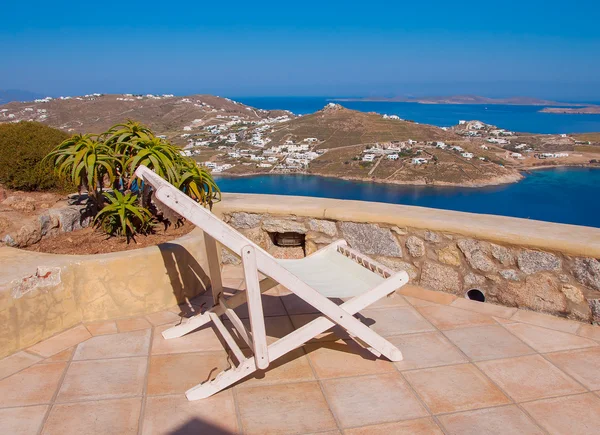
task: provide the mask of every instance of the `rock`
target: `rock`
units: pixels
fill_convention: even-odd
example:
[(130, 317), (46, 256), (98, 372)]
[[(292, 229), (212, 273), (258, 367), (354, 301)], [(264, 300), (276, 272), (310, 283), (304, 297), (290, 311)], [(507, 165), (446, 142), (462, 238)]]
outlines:
[(230, 251), (226, 248), (222, 247), (221, 252), (221, 260), (222, 264), (231, 264), (236, 265), (241, 264), (241, 258), (236, 255)]
[(566, 297), (571, 301), (577, 304), (582, 303), (585, 299), (585, 298), (582, 292), (578, 287), (571, 285), (567, 284), (563, 284), (561, 290)]
[(312, 231), (308, 231), (310, 232), (307, 232), (305, 238), (306, 242), (310, 241), (316, 244), (329, 244), (338, 239), (340, 238), (336, 237), (332, 237), (325, 235), (321, 233), (316, 233)]
[(425, 240), (434, 243), (438, 243), (441, 241), (441, 237), (436, 233), (428, 230), (426, 231), (425, 232), (425, 237), (424, 235)]
[(465, 256), (469, 256), (476, 251), (481, 251), (487, 254), (490, 250), (488, 242), (483, 242), (472, 239), (461, 239), (457, 241), (458, 248), (462, 251)]
[(453, 266), (460, 266), (461, 262), (461, 256), (459, 251), (454, 245), (450, 245), (438, 251), (438, 258), (440, 262)]
[(421, 276), (420, 284), (424, 286), (435, 290), (458, 293), (462, 290), (459, 273), (451, 267), (427, 261), (423, 265)]
[(465, 288), (469, 288), (481, 286), (485, 284), (486, 280), (487, 279), (483, 276), (472, 273), (470, 273), (464, 276), (464, 284)]
[(272, 241), (270, 236), (264, 231), (257, 227), (253, 228), (240, 230), (240, 232), (249, 239), (258, 245), (262, 248), (268, 251), (274, 245)]
[(384, 265), (395, 271), (406, 271), (408, 274), (411, 281), (417, 279), (418, 275), (418, 269), (411, 264), (405, 261), (393, 257), (389, 257), (377, 256), (375, 260)]
[(308, 231), (306, 226), (304, 222), (296, 220), (297, 219), (293, 217), (287, 218), (282, 218), (268, 217), (263, 220), (262, 225), (262, 229), (269, 232), (283, 233), (288, 232), (292, 232), (297, 233), (304, 234)]
[(306, 239), (304, 248), (305, 252), (305, 255), (308, 256), (312, 254), (318, 250), (319, 249), (316, 243), (311, 240), (307, 240)]
[(25, 225), (19, 229), (15, 237), (15, 244), (19, 247), (26, 247), (34, 244), (40, 241), (42, 237), (41, 226), (40, 222), (36, 220)]
[(257, 227), (260, 223), (263, 216), (259, 214), (254, 214), (243, 212), (236, 212), (232, 214), (228, 223), (232, 226), (237, 229), (247, 229)]
[(16, 246), (16, 243), (13, 237), (9, 234), (6, 234), (2, 240), (3, 244), (4, 243), (8, 246)]
[(507, 269), (505, 270), (501, 270), (499, 273), (502, 277), (508, 280), (513, 281), (518, 281), (520, 280), (519, 275), (517, 271), (513, 269)]
[(406, 246), (409, 252), (412, 257), (422, 257), (425, 253), (425, 246), (424, 241), (419, 238), (415, 236), (409, 236), (406, 241)]
[(467, 256), (467, 261), (471, 267), (475, 269), (480, 270), (484, 272), (492, 272), (496, 270), (496, 267), (493, 261), (483, 252), (479, 250), (474, 251), (474, 252)]
[(570, 281), (570, 276), (566, 274), (559, 274), (558, 276), (559, 280), (563, 283), (569, 283)]
[(315, 219), (310, 219), (308, 222), (309, 230), (324, 234), (331, 237), (335, 237), (337, 234), (337, 230), (336, 223), (332, 221)]
[(48, 214), (43, 214), (37, 217), (40, 224), (41, 232), (42, 237), (49, 235), (54, 235), (52, 234), (57, 233), (60, 225), (60, 223), (56, 216), (51, 216)]
[(27, 197), (23, 198), (14, 196), (9, 196), (4, 202), (3, 200), (3, 205), (6, 205), (17, 211), (24, 212), (32, 212), (36, 209), (33, 198)]
[(491, 244), (491, 253), (493, 257), (505, 266), (510, 266), (515, 264), (515, 259), (510, 249), (496, 244)]
[(18, 198), (15, 196), (13, 195), (9, 195), (11, 196), (6, 196), (2, 201), (2, 205), (11, 207), (12, 205), (18, 201)]
[(588, 302), (591, 310), (592, 316), (592, 322), (597, 325), (600, 324), (600, 299), (588, 299)]
[(304, 258), (304, 249), (301, 247), (282, 247), (274, 246), (269, 249), (269, 252), (273, 257), (281, 259), (299, 259)]
[(567, 298), (561, 290), (562, 287), (558, 279), (552, 274), (548, 272), (543, 272), (538, 274), (527, 276), (524, 283), (520, 283), (507, 281), (502, 287), (498, 289), (496, 296), (499, 302), (508, 306), (514, 306), (527, 308), (532, 310), (564, 315), (567, 311)]
[(407, 228), (402, 229), (396, 226), (393, 226), (389, 229), (398, 235), (400, 236), (407, 235), (408, 233), (406, 229)]
[(374, 224), (367, 224), (348, 222), (341, 222), (340, 227), (343, 237), (349, 244), (352, 247), (367, 255), (378, 255), (390, 257), (402, 257), (402, 250), (396, 239), (389, 229), (380, 227)]
[(470, 239), (461, 239), (456, 243), (465, 256), (470, 266), (478, 270), (486, 272), (491, 272), (496, 270), (496, 267), (491, 259), (487, 255), (490, 251), (490, 247), (488, 243)]
[(91, 221), (91, 217), (86, 217), (82, 214), (85, 208), (81, 206), (71, 206), (62, 208), (49, 210), (49, 215), (51, 219), (58, 219), (60, 230), (63, 232), (69, 232), (81, 229), (88, 226)]
[(591, 258), (576, 258), (573, 267), (573, 273), (576, 279), (582, 284), (600, 291), (600, 263), (598, 260)]
[(562, 263), (559, 257), (551, 253), (540, 251), (524, 250), (520, 252), (517, 260), (519, 268), (526, 274), (532, 274), (543, 271), (553, 271), (560, 270)]

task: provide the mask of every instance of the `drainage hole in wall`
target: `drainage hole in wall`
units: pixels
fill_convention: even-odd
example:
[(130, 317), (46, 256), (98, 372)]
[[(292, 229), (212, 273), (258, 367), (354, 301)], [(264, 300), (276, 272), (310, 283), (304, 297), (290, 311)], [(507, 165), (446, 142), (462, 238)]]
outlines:
[(466, 298), (472, 300), (480, 302), (485, 302), (485, 295), (481, 290), (477, 289), (470, 289), (466, 294)]

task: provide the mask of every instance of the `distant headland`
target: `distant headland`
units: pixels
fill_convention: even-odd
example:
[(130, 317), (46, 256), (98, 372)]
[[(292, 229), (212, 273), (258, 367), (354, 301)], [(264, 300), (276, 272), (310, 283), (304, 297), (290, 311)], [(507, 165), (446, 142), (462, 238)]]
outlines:
[(488, 105), (519, 105), (542, 106), (585, 107), (590, 105), (579, 103), (567, 103), (528, 97), (490, 98), (481, 96), (469, 95), (457, 95), (455, 96), (425, 97), (405, 97), (401, 96), (393, 97), (372, 97), (344, 98), (332, 99), (332, 101), (352, 101), (375, 102), (406, 102), (424, 104), (465, 104)]

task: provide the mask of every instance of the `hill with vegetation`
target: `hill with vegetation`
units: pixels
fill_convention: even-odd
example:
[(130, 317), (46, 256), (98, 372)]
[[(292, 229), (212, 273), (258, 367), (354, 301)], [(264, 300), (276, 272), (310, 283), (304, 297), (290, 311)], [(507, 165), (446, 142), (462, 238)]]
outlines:
[(42, 161), (48, 153), (70, 136), (64, 132), (37, 122), (18, 122), (20, 123), (0, 124), (0, 184), (10, 189), (30, 191), (57, 189), (67, 187), (54, 173), (51, 164)]

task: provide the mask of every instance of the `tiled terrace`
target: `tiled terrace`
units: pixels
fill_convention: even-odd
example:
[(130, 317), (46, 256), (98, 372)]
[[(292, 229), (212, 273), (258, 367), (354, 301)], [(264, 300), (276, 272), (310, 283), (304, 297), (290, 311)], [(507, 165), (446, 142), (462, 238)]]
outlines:
[[(179, 314), (190, 314), (187, 306), (138, 318), (81, 325), (0, 361), (0, 432), (7, 434), (231, 434), (302, 434), (306, 433), (349, 434), (592, 434), (600, 428), (600, 328), (535, 313), (459, 299), (454, 296), (407, 286), (397, 294), (362, 312), (365, 322), (398, 346), (405, 356), (402, 362), (394, 363), (375, 358), (341, 334), (325, 334), (272, 366), (268, 371), (204, 400), (188, 402), (183, 394), (188, 388), (217, 374), (230, 364), (217, 335), (208, 327), (183, 338), (165, 341), (159, 332), (179, 321)], [(267, 320), (267, 333), (273, 340), (312, 319), (315, 311), (284, 289), (274, 288), (263, 297)], [(225, 285), (233, 290), (243, 287), (241, 268), (225, 267)], [(196, 310), (207, 300), (206, 296), (192, 301)]]

